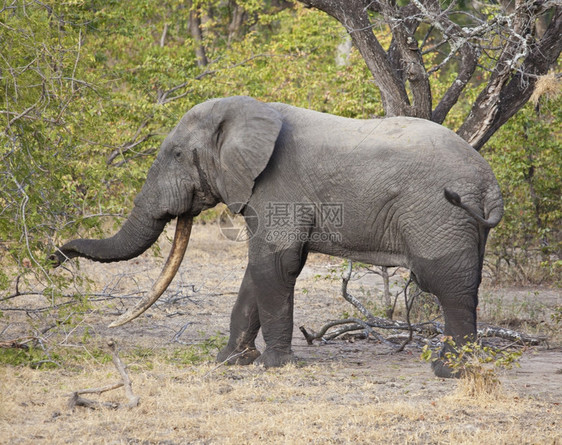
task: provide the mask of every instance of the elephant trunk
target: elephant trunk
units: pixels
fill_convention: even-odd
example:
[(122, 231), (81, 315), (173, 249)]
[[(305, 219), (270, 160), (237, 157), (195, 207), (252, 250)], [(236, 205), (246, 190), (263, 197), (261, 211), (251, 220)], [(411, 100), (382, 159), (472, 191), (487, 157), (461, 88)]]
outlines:
[(109, 325), (109, 327), (115, 327), (120, 326), (136, 318), (150, 307), (162, 294), (167, 288), (177, 272), (184, 256), (189, 240), (192, 224), (192, 217), (185, 215), (178, 217), (174, 241), (169, 256), (158, 278), (154, 284), (150, 292), (134, 307), (130, 309)]
[[(167, 223), (172, 218), (168, 217), (157, 219), (147, 216), (141, 207), (135, 206), (130, 215), (119, 231), (112, 237), (100, 240), (88, 239), (79, 239), (68, 242), (64, 245), (50, 257), (55, 267), (61, 264), (67, 259), (77, 257), (83, 257), (100, 262), (111, 262), (127, 260), (138, 256), (148, 249), (158, 238)], [(192, 217), (185, 214), (178, 217), (174, 241), (171, 251), (162, 271), (148, 295), (143, 298), (135, 307), (129, 310), (110, 325), (110, 327), (120, 326), (132, 320), (141, 314), (153, 304), (164, 292), (174, 277), (180, 265), (186, 250), (192, 226)]]
[(127, 220), (116, 234), (109, 238), (99, 240), (89, 239), (76, 239), (67, 243), (50, 257), (56, 266), (68, 259), (76, 257), (83, 257), (100, 262), (111, 262), (128, 260), (138, 256), (148, 249), (158, 238), (170, 218), (156, 219), (146, 215), (142, 208), (135, 206)]

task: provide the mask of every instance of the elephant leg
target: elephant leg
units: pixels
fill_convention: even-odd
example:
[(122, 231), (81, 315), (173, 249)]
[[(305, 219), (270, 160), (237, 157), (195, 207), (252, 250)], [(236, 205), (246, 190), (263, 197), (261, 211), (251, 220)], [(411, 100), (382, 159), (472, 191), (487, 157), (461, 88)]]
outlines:
[[(456, 345), (462, 345), (468, 342), (476, 340), (477, 322), (476, 310), (478, 302), (478, 289), (481, 278), (481, 271), (477, 253), (470, 249), (435, 260), (425, 260), (417, 261), (414, 271), (421, 288), (426, 291), (433, 293), (438, 299), (442, 307), (445, 322), (444, 335), (451, 338)], [(439, 359), (432, 363), (433, 372), (439, 377), (449, 378), (454, 377), (460, 377), (459, 373), (445, 364), (444, 357), (449, 352), (455, 352), (453, 346), (446, 343), (441, 350)]]
[(251, 271), (254, 282), (258, 283), (260, 292), (257, 299), (259, 314), (263, 335), (267, 348), (255, 362), (257, 364), (262, 364), (266, 367), (278, 367), (296, 361), (291, 348), (293, 328), (294, 288), (296, 280), (302, 269), (306, 260), (306, 251), (303, 245), (295, 245), (282, 251), (271, 254), (257, 262)]
[(217, 357), (217, 363), (227, 362), (229, 364), (247, 365), (252, 363), (260, 356), (260, 352), (256, 349), (255, 342), (260, 326), (260, 321), (258, 313), (257, 298), (258, 288), (254, 283), (249, 272), (249, 268), (247, 268), (242, 284), (239, 291), (238, 297), (231, 314), (230, 329), (230, 336), (227, 346), (220, 351)]

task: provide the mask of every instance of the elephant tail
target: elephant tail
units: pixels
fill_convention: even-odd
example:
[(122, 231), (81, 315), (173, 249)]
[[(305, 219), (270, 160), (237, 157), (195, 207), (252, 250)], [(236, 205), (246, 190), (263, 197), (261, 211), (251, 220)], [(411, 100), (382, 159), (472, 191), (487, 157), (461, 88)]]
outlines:
[(495, 205), (490, 211), (487, 220), (483, 217), (475, 210), (471, 207), (463, 203), (460, 196), (456, 193), (445, 188), (444, 193), (445, 198), (452, 204), (463, 209), (471, 216), (482, 226), (486, 228), (492, 228), (498, 225), (503, 215), (503, 205), (500, 195), (498, 199), (494, 199), (494, 201), (499, 200), (499, 205)]

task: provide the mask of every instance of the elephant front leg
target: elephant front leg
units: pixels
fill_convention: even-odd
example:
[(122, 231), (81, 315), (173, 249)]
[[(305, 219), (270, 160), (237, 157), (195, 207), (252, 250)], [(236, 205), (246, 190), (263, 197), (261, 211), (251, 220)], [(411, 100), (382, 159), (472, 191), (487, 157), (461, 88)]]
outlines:
[(257, 262), (251, 268), (252, 278), (259, 288), (257, 300), (262, 332), (267, 348), (255, 362), (257, 364), (262, 364), (266, 367), (278, 367), (296, 361), (291, 348), (293, 329), (294, 289), (296, 280), (306, 260), (306, 249), (301, 245), (296, 245), (282, 251), (273, 253)]
[(229, 364), (246, 365), (253, 363), (260, 355), (255, 345), (255, 341), (260, 327), (260, 322), (257, 303), (257, 294), (259, 290), (255, 285), (247, 268), (237, 299), (232, 311), (230, 326), (230, 336), (227, 346), (220, 351), (217, 357), (217, 362), (221, 363), (225, 362)]
[(253, 363), (258, 364), (263, 364), (266, 368), (273, 367), (279, 367), (289, 363), (295, 362), (295, 358), (291, 348), (293, 329), (293, 312), (294, 290), (285, 290), (281, 293), (278, 288), (275, 293), (266, 293), (267, 297), (260, 299), (259, 306), (260, 321), (262, 321), (262, 333), (266, 344), (266, 348), (262, 355)]

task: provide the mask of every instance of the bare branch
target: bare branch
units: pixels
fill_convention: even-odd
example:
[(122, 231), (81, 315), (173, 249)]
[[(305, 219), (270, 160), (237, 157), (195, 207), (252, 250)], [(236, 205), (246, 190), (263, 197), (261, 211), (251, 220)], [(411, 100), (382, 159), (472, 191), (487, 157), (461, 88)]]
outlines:
[[(338, 20), (348, 31), (380, 89), (384, 108), (387, 116), (400, 115), (424, 117), (442, 123), (473, 77), (477, 67), (491, 71), (489, 82), (473, 106), (470, 114), (457, 133), (479, 150), (491, 135), (528, 101), (536, 78), (547, 73), (556, 61), (562, 49), (560, 8), (560, 0), (517, 0), (507, 5), (494, 5), (499, 10), (491, 17), (488, 12), (458, 10), (454, 1), (445, 8), (439, 0), (413, 0), (400, 7), (392, 0), (377, 0), (368, 2), (357, 0), (300, 0), (302, 4), (320, 9)], [(431, 92), (427, 76), (457, 62), (456, 76), (434, 110), (430, 112)], [(377, 22), (390, 29), (393, 38), (388, 53), (384, 52), (372, 29)], [(541, 37), (534, 29), (538, 16), (552, 10), (552, 18), (545, 34)], [(431, 47), (421, 52), (413, 33), (421, 22), (431, 25), (420, 42), (423, 49), (430, 41)], [(439, 50), (442, 57), (426, 73), (421, 56)], [(463, 26), (453, 19), (454, 15), (463, 15)], [(411, 94), (412, 104), (405, 91), (408, 84)]]
[[(68, 403), (69, 408), (73, 409), (77, 406), (88, 407), (86, 408), (94, 409), (102, 407), (106, 408), (115, 409), (122, 407), (131, 408), (138, 406), (140, 398), (133, 393), (131, 381), (124, 365), (117, 353), (115, 341), (109, 340), (108, 345), (112, 358), (113, 363), (121, 377), (122, 381), (114, 384), (98, 388), (94, 388), (78, 390), (70, 394), (70, 399)], [(128, 401), (127, 405), (123, 405), (113, 402), (104, 402), (94, 401), (80, 397), (81, 394), (99, 394), (123, 387)]]
[[(391, 344), (393, 348), (398, 348), (395, 352), (401, 352), (408, 343), (415, 339), (427, 343), (428, 337), (443, 334), (444, 330), (442, 323), (437, 322), (436, 319), (420, 323), (412, 324), (410, 320), (410, 313), (416, 298), (423, 292), (418, 288), (409, 296), (408, 289), (411, 282), (410, 278), (400, 293), (404, 293), (406, 313), (406, 321), (397, 321), (374, 316), (354, 297), (346, 291), (352, 274), (352, 265), (350, 261), (342, 278), (342, 296), (357, 309), (368, 320), (363, 320), (356, 318), (348, 318), (340, 320), (334, 320), (327, 323), (318, 331), (311, 331), (303, 326), (299, 328), (309, 345), (313, 344), (314, 340), (328, 341), (336, 338), (345, 333), (356, 331), (365, 331), (365, 338), (373, 337), (384, 344)], [(478, 329), (477, 333), (479, 337), (496, 337), (526, 345), (537, 345), (547, 340), (545, 335), (535, 337), (508, 329), (492, 326), (485, 326)], [(389, 336), (384, 336), (373, 330), (374, 328), (395, 331)], [(402, 336), (396, 337), (396, 331), (408, 331), (407, 337)], [(404, 340), (398, 347), (391, 342), (399, 339)], [(342, 327), (331, 330), (338, 326)]]
[(139, 139), (138, 139), (142, 130), (149, 124), (153, 116), (153, 113), (145, 119), (137, 129), (131, 141), (116, 148), (108, 157), (106, 161), (106, 165), (111, 165), (115, 159), (119, 156), (124, 156), (124, 154), (155, 135), (152, 133), (148, 133), (144, 135)]
[[(496, 131), (528, 101), (533, 91), (535, 83), (538, 77), (547, 73), (550, 68), (555, 64), (562, 49), (562, 4), (555, 8), (550, 24), (541, 40), (529, 45), (521, 44), (521, 36), (525, 35), (524, 27), (529, 28), (531, 24), (530, 12), (526, 9), (520, 9), (521, 16), (517, 17), (513, 25), (517, 38), (510, 41), (502, 53), (488, 84), (475, 101), (468, 117), (458, 131), (459, 135), (469, 142), (478, 151)], [(517, 60), (524, 58), (520, 68), (515, 67)]]
[(165, 23), (164, 26), (161, 36), (160, 41), (160, 47), (164, 47), (168, 29), (168, 23)]
[(129, 401), (127, 405), (128, 408), (134, 407), (138, 406), (140, 398), (133, 393), (132, 388), (132, 384), (128, 374), (126, 371), (126, 368), (117, 353), (115, 341), (111, 340), (107, 343), (112, 356), (112, 361), (119, 372), (121, 376), (124, 386), (125, 394)]

